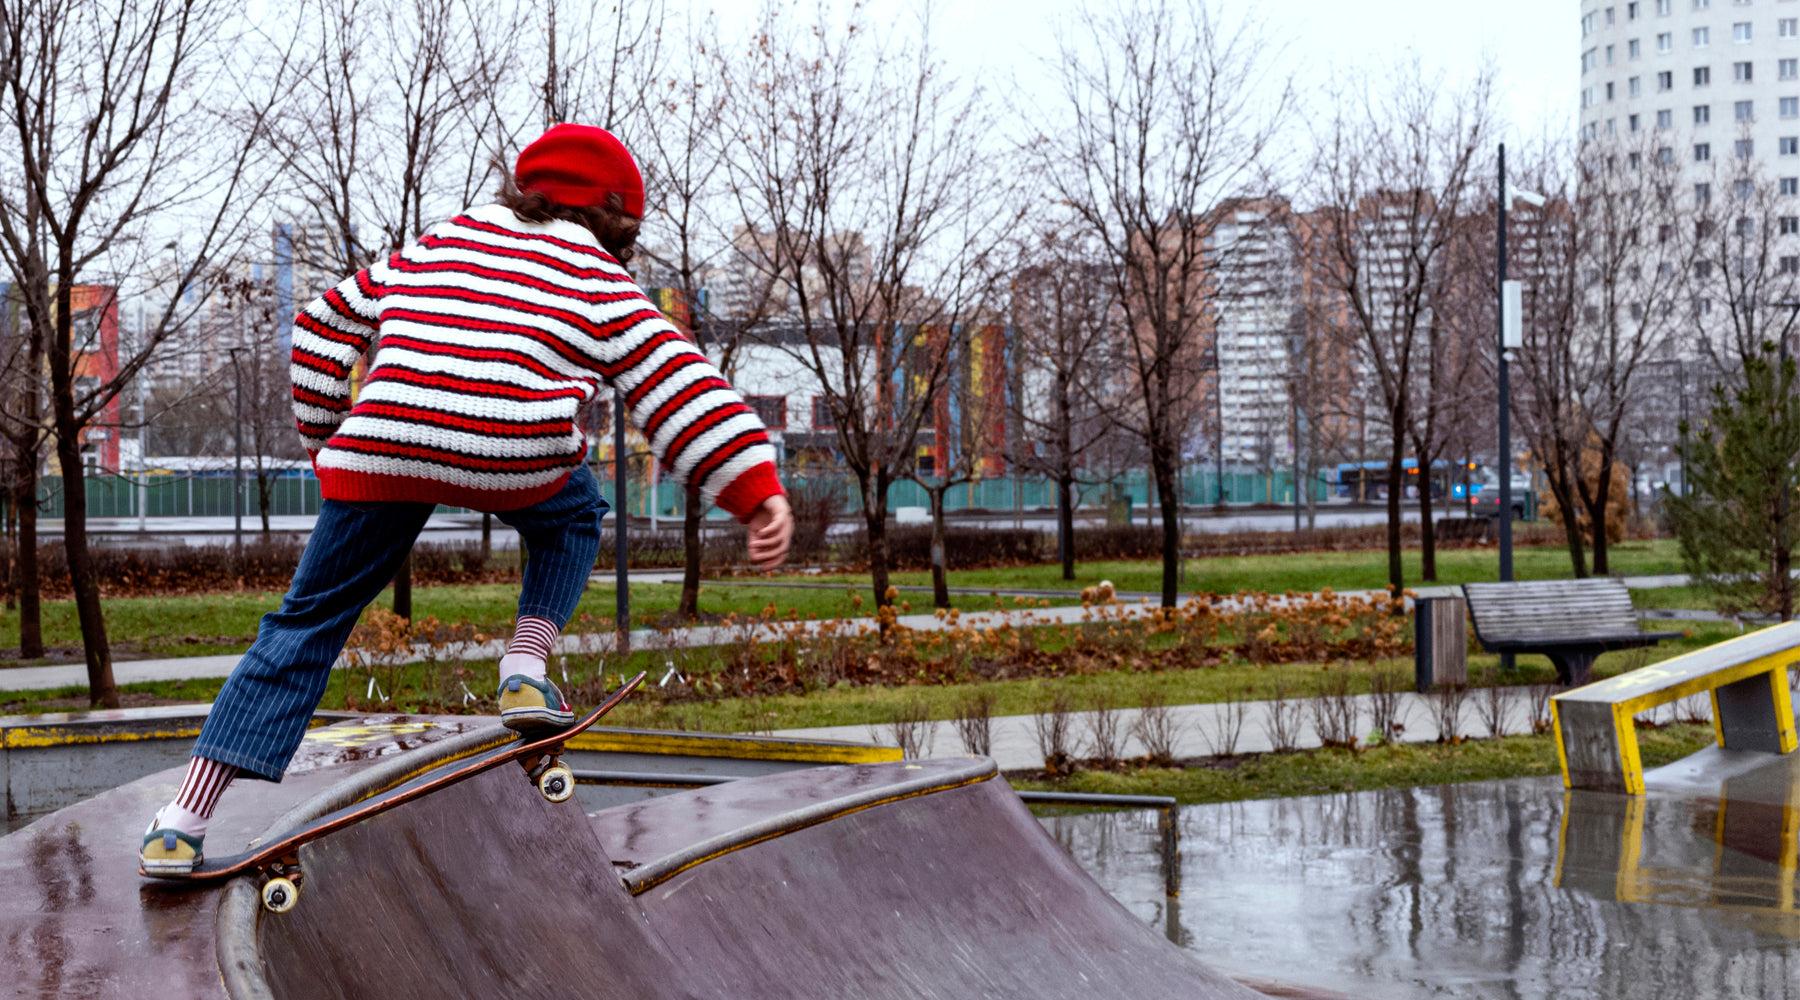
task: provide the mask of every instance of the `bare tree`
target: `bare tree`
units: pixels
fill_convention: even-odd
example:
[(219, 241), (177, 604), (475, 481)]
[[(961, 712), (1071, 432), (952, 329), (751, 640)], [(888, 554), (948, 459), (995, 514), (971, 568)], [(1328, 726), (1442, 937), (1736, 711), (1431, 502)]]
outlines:
[(877, 604), (889, 606), (889, 560), (885, 531), (888, 486), (912, 470), (933, 399), (945, 383), (956, 353), (933, 341), (932, 329), (957, 337), (979, 312), (992, 280), (994, 255), (1011, 217), (1003, 209), (1006, 186), (982, 143), (990, 131), (979, 94), (947, 76), (931, 47), (928, 14), (915, 42), (889, 33), (880, 41), (859, 22), (792, 28), (772, 9), (735, 69), (731, 92), (755, 96), (734, 106), (731, 193), (741, 220), (732, 263), (768, 301), (745, 306), (772, 319), (754, 339), (775, 351), (813, 383), (843, 461), (858, 482)]
[(922, 460), (908, 468), (904, 475), (927, 492), (932, 528), (930, 555), (935, 608), (949, 608), (945, 518), (946, 496), (951, 488), (975, 481), (1001, 457), (1005, 445), (1003, 427), (1006, 412), (1005, 329), (999, 325), (974, 319), (962, 329), (935, 327), (927, 332), (927, 349), (948, 354), (944, 380), (935, 396), (924, 403), (931, 409), (931, 463), (928, 469)]
[(1257, 168), (1288, 106), (1290, 94), (1266, 92), (1260, 68), (1266, 64), (1263, 40), (1251, 26), (1227, 26), (1204, 1), (1139, 0), (1120, 8), (1095, 3), (1078, 14), (1061, 54), (1061, 106), (1029, 148), (1051, 193), (1068, 211), (1083, 238), (1095, 244), (1125, 330), (1122, 366), (1134, 390), (1132, 406), (1119, 413), (1119, 424), (1143, 441), (1160, 504), (1163, 530), (1162, 606), (1175, 606), (1180, 573), (1181, 497), (1179, 479), (1184, 437), (1200, 411), (1205, 344), (1211, 319), (1207, 272), (1218, 263), (1206, 246), (1216, 203), (1257, 183)]
[(1379, 91), (1365, 83), (1348, 89), (1318, 146), (1312, 173), (1319, 182), (1324, 246), (1323, 282), (1342, 297), (1347, 318), (1362, 344), (1362, 368), (1373, 386), (1390, 444), (1388, 467), (1388, 532), (1389, 585), (1397, 590), (1404, 586), (1401, 552), (1401, 511), (1408, 436), (1420, 401), (1421, 357), (1448, 247), (1457, 236), (1457, 220), (1468, 213), (1479, 193), (1478, 167), (1484, 163), (1491, 125), (1491, 74), (1485, 72), (1464, 88), (1450, 93), (1415, 63), (1400, 67)]
[[(1688, 279), (1683, 224), (1693, 221), (1675, 199), (1679, 168), (1659, 147), (1667, 138), (1649, 135), (1587, 142), (1579, 152), (1573, 177), (1562, 166), (1573, 158), (1559, 144), (1523, 158), (1516, 173), (1519, 185), (1542, 192), (1550, 200), (1542, 209), (1512, 215), (1511, 263), (1525, 284), (1522, 349), (1513, 359), (1521, 379), (1514, 400), (1515, 411), (1561, 516), (1573, 569), (1578, 578), (1589, 575), (1585, 549), (1592, 544), (1594, 573), (1608, 572), (1607, 541), (1612, 466), (1632, 425), (1643, 418), (1648, 401), (1642, 385), (1647, 368), (1667, 351), (1680, 321)], [(1581, 512), (1588, 513), (1588, 538), (1582, 538)]]
[(1011, 316), (1016, 339), (1010, 360), (1015, 387), (1009, 398), (1008, 418), (1012, 425), (1009, 457), (1016, 471), (1041, 474), (1057, 484), (1058, 551), (1064, 580), (1074, 580), (1074, 495), (1077, 485), (1094, 481), (1083, 474), (1091, 452), (1113, 431), (1110, 410), (1121, 386), (1113, 374), (1110, 349), (1119, 339), (1118, 321), (1105, 272), (1079, 238), (1051, 230), (1039, 234), (1023, 249), (1011, 291)]
[(50, 390), (48, 424), (63, 477), (65, 497), (64, 537), (94, 704), (117, 706), (108, 640), (88, 548), (82, 442), (86, 428), (116, 409), (115, 399), (178, 330), (181, 295), (171, 294), (161, 319), (99, 376), (77, 382), (77, 364), (108, 347), (77, 338), (74, 301), (78, 284), (116, 288), (122, 278), (150, 270), (146, 249), (174, 232), (179, 261), (166, 281), (178, 293), (203, 282), (210, 259), (227, 255), (245, 232), (245, 206), (255, 202), (258, 163), (269, 113), (290, 86), (288, 52), (229, 31), (236, 8), (222, 3), (169, 0), (6, 0), (0, 4), (0, 114), (8, 160), (19, 167), (0, 181), (0, 247), (35, 337), (41, 337)]

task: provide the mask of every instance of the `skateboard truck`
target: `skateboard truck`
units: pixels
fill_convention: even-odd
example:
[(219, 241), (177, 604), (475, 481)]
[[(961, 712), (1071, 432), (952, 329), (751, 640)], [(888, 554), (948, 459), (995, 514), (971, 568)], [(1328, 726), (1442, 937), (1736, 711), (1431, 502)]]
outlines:
[(263, 906), (272, 913), (285, 913), (296, 904), (304, 875), (296, 852), (284, 855), (258, 870), (265, 878), (259, 891)]
[(573, 794), (576, 782), (572, 771), (560, 761), (564, 747), (560, 743), (546, 748), (544, 752), (519, 758), (519, 762), (526, 772), (528, 779), (533, 782), (545, 799), (553, 803), (558, 803), (568, 800)]

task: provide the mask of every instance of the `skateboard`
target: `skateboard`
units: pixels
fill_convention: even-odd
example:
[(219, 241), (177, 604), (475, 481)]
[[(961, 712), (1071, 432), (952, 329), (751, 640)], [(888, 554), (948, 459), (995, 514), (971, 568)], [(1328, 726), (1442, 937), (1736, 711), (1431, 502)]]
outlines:
[(253, 872), (261, 881), (260, 895), (265, 908), (279, 914), (294, 907), (304, 875), (297, 852), (302, 846), (381, 813), (515, 760), (542, 795), (552, 803), (570, 799), (576, 787), (573, 773), (560, 762), (565, 741), (595, 724), (643, 683), (647, 674), (640, 672), (570, 727), (546, 735), (526, 737), (448, 765), (439, 773), (397, 787), (321, 817), (279, 835), (254, 850), (215, 858), (207, 856), (199, 868), (184, 874), (139, 872), (143, 876), (176, 881), (214, 882)]

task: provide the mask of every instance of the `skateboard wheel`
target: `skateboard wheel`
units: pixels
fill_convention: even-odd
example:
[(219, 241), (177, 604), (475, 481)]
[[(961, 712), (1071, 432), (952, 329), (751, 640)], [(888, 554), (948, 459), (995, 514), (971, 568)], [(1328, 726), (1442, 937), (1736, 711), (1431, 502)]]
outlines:
[(298, 889), (294, 882), (284, 876), (271, 879), (262, 886), (261, 896), (264, 907), (271, 912), (284, 913), (291, 909), (297, 901)]
[(573, 773), (566, 767), (559, 764), (546, 769), (538, 779), (539, 790), (548, 801), (555, 803), (563, 802), (572, 796), (576, 784)]

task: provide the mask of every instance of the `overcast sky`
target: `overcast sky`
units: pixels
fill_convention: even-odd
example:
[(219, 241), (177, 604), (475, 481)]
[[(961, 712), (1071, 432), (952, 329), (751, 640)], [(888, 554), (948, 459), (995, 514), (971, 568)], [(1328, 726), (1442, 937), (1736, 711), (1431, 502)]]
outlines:
[[(1458, 0), (1215, 0), (1215, 9), (1234, 19), (1248, 16), (1262, 19), (1279, 75), (1293, 74), (1301, 97), (1321, 95), (1334, 69), (1383, 68), (1409, 50), (1417, 53), (1427, 68), (1454, 75), (1467, 73), (1488, 57), (1500, 70), (1501, 112), (1508, 124), (1506, 139), (1535, 138), (1560, 132), (1573, 135), (1577, 110), (1579, 65), (1579, 0), (1512, 0), (1503, 4)], [(939, 7), (935, 34), (939, 49), (954, 68), (981, 68), (984, 79), (997, 86), (1016, 80), (1023, 89), (1054, 86), (1039, 60), (1057, 50), (1056, 26), (1075, 5), (1069, 0), (950, 0)], [(913, 24), (912, 0), (869, 0), (871, 26), (900, 17)], [(748, 24), (758, 0), (713, 0), (723, 27)], [(828, 6), (847, 9), (845, 0), (833, 0)]]

